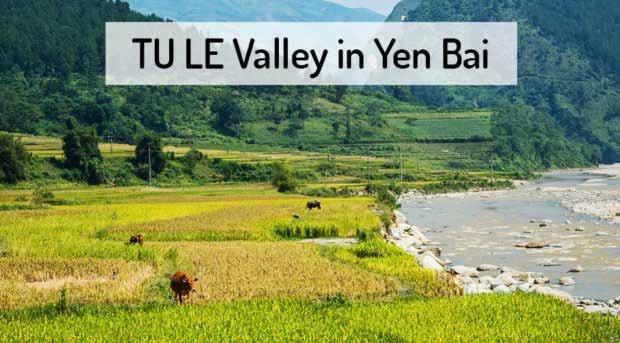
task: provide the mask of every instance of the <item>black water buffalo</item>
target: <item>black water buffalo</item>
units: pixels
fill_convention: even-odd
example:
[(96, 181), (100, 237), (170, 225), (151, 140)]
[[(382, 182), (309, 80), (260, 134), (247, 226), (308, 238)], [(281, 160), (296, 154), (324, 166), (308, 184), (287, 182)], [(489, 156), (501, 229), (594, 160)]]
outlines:
[(320, 210), (321, 209), (321, 205), (320, 201), (316, 200), (312, 200), (314, 201), (308, 201), (307, 204), (307, 208), (308, 210), (312, 210), (312, 209), (316, 208)]
[(144, 241), (144, 237), (141, 235), (137, 235), (135, 236), (131, 236), (129, 242), (129, 244), (136, 244), (143, 245)]

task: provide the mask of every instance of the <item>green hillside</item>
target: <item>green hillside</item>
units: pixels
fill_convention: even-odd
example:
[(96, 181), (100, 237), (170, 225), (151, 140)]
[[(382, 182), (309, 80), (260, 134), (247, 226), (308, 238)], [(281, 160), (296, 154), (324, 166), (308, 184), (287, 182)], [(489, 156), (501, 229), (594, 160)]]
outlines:
[(617, 84), (619, 62), (617, 53), (620, 43), (617, 20), (620, 5), (606, 1), (571, 0), (567, 1), (519, 1), (497, 0), (481, 2), (470, 0), (423, 0), (418, 3), (406, 0), (397, 9), (417, 4), (407, 15), (409, 21), (519, 21), (519, 85), (514, 87), (413, 87), (411, 91), (417, 99), (431, 106), (449, 109), (494, 108), (498, 114), (494, 121), (494, 136), (499, 139), (496, 151), (507, 163), (522, 167), (568, 167), (591, 163), (608, 163), (618, 161), (620, 154), (620, 89)]
[(518, 87), (377, 87), (357, 88), (335, 87), (105, 87), (103, 78), (104, 21), (158, 21), (162, 18), (141, 15), (122, 2), (95, 1), (95, 5), (75, 0), (6, 0), (0, 6), (0, 25), (7, 38), (0, 40), (0, 130), (58, 137), (64, 130), (64, 118), (73, 115), (81, 124), (94, 126), (99, 137), (121, 143), (134, 143), (135, 136), (148, 130), (182, 143), (222, 148), (241, 144), (266, 151), (282, 147), (325, 152), (326, 146), (345, 145), (337, 148), (347, 154), (360, 152), (359, 145), (437, 144), (480, 143), (480, 150), (488, 154), (490, 148), (502, 161), (499, 167), (507, 169), (538, 169), (554, 167), (572, 167), (617, 161), (620, 154), (619, 92), (610, 70), (615, 70), (613, 24), (600, 26), (609, 38), (599, 50), (589, 48), (598, 44), (592, 22), (609, 18), (595, 10), (586, 22), (583, 45), (562, 35), (557, 25), (579, 19), (578, 8), (568, 4), (563, 22), (540, 24), (533, 14), (553, 10), (553, 3), (528, 3), (494, 0), (486, 6), (469, 0), (402, 2), (394, 11), (415, 7), (408, 14), (409, 20), (432, 21), (451, 21), (520, 20), (520, 83)]

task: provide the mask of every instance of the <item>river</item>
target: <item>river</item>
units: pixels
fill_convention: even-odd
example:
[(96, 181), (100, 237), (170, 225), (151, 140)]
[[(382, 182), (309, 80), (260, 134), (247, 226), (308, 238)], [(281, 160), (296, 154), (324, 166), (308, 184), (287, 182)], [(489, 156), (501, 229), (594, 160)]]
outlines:
[[(443, 251), (442, 258), (450, 259), (453, 263), (476, 267), (481, 264), (491, 264), (508, 267), (518, 270), (542, 273), (556, 284), (559, 278), (570, 275), (577, 281), (576, 285), (560, 288), (576, 296), (602, 300), (620, 297), (620, 215), (607, 213), (620, 207), (620, 178), (595, 174), (589, 171), (550, 172), (539, 180), (510, 191), (487, 192), (433, 196), (417, 196), (403, 200), (401, 212), (407, 217), (409, 222), (424, 229), (427, 237), (437, 243)], [(516, 244), (535, 241), (549, 243), (548, 247), (541, 249), (516, 248)], [(580, 273), (568, 273), (569, 269), (582, 266), (584, 271)]]

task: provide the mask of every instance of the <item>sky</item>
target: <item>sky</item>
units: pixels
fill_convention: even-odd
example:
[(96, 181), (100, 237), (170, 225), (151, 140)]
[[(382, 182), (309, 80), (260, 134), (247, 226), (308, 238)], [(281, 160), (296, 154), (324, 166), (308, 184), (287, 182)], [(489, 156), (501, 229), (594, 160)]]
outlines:
[(378, 13), (382, 14), (386, 16), (389, 15), (394, 7), (400, 0), (328, 0), (348, 7), (358, 8), (360, 7), (364, 8), (368, 8)]

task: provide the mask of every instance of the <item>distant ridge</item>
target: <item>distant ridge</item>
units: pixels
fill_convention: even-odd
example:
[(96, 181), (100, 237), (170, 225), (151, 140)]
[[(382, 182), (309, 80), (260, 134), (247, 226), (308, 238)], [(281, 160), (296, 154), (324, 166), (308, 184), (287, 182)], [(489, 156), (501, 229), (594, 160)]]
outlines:
[(365, 8), (350, 8), (331, 2), (322, 0), (195, 0), (128, 0), (131, 8), (145, 14), (154, 14), (177, 21), (294, 21), (299, 22), (320, 21), (324, 22), (335, 21), (385, 21), (384, 16)]

